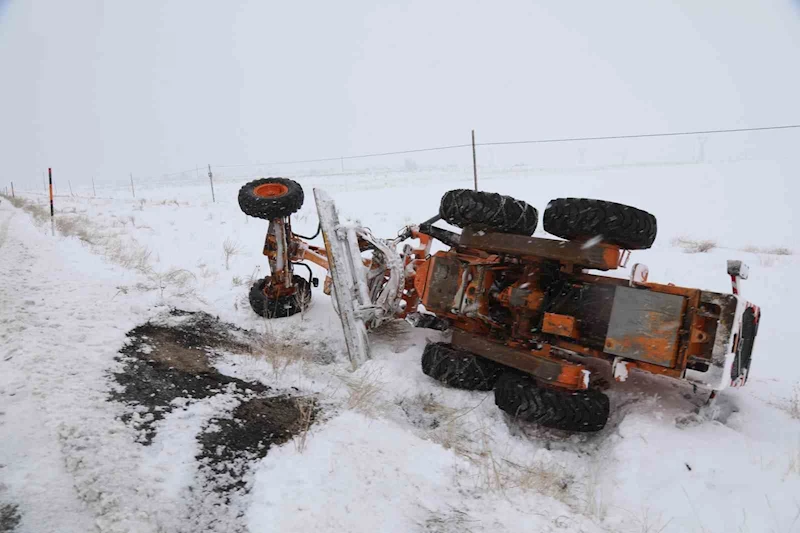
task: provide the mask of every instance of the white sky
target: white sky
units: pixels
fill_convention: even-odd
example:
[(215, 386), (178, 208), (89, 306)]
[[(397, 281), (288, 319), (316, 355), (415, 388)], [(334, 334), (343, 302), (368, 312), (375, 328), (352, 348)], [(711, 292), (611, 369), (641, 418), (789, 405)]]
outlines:
[(324, 157), (467, 142), (473, 127), (484, 141), (770, 125), (800, 122), (800, 0), (659, 0), (613, 0), (605, 2), (434, 0), (395, 1), (379, 7), (374, 1), (326, 2), (234, 0), (223, 2), (180, 0), (110, 1), (0, 0), (0, 181), (40, 182), (42, 169), (50, 165), (77, 184), (94, 176), (152, 175), (209, 163), (222, 164)]

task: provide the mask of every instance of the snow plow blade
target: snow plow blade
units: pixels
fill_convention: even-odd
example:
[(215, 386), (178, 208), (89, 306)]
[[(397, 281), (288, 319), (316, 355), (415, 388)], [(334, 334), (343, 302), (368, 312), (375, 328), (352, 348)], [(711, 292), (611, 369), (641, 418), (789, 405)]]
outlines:
[(333, 295), (337, 304), (338, 312), (341, 321), (349, 357), (353, 371), (370, 358), (369, 342), (364, 318), (356, 313), (359, 308), (369, 304), (369, 297), (359, 280), (367, 278), (360, 255), (355, 231), (340, 227), (338, 216), (334, 202), (327, 193), (319, 189), (313, 189), (322, 233), (328, 258), (330, 274), (333, 282)]

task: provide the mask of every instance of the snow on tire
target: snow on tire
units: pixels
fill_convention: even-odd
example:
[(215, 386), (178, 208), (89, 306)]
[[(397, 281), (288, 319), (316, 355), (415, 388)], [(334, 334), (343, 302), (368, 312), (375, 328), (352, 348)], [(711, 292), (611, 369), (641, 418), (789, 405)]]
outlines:
[(248, 183), (241, 188), (238, 194), (238, 200), (241, 210), (246, 214), (253, 217), (270, 220), (289, 216), (299, 210), (303, 203), (304, 195), (302, 187), (295, 181), (283, 178), (262, 178)]
[(422, 358), (422, 369), (425, 374), (451, 387), (469, 390), (478, 390), (487, 391), (492, 389), (498, 376), (502, 371), (502, 367), (496, 363), (463, 350), (459, 350), (448, 343), (430, 343), (425, 346)]
[(495, 402), (498, 407), (516, 419), (533, 423), (550, 428), (578, 432), (592, 432), (601, 430), (608, 420), (610, 408), (609, 400), (606, 395), (596, 390), (574, 391), (539, 386), (531, 376), (514, 371), (506, 371), (498, 379), (495, 386)]
[(455, 226), (462, 228), (470, 227), (475, 229), (528, 236), (532, 235), (538, 225), (538, 213), (536, 209), (525, 202), (513, 198), (509, 196), (466, 189), (457, 189), (446, 192), (441, 199), (439, 213), (443, 220)]
[(600, 236), (603, 242), (616, 245), (629, 250), (647, 249), (651, 247), (657, 235), (657, 222), (653, 215), (640, 209), (617, 203), (599, 200), (575, 198), (559, 198), (551, 201), (545, 210), (543, 220), (545, 230), (553, 235), (569, 240), (588, 240)]
[(270, 278), (262, 278), (254, 283), (249, 293), (249, 300), (251, 307), (256, 314), (265, 318), (282, 318), (291, 316), (302, 311), (310, 304), (311, 298), (311, 289), (308, 281), (300, 276), (294, 275), (293, 280), (296, 290), (294, 294), (273, 299), (271, 299), (265, 294), (264, 290)]

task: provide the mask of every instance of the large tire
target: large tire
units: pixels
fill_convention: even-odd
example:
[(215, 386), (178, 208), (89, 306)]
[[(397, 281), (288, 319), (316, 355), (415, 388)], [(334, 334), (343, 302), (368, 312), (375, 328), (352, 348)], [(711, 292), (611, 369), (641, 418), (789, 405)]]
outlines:
[(422, 369), (425, 374), (451, 387), (468, 390), (488, 391), (492, 389), (503, 368), (496, 363), (463, 350), (458, 349), (447, 343), (430, 343), (425, 346), (422, 358)]
[(311, 293), (310, 286), (307, 280), (297, 275), (293, 275), (293, 281), (296, 289), (294, 294), (273, 299), (271, 299), (265, 294), (264, 289), (269, 282), (269, 278), (263, 278), (254, 283), (249, 293), (249, 300), (251, 307), (256, 314), (265, 318), (282, 318), (291, 316), (304, 310), (310, 304), (311, 298)]
[(283, 178), (262, 178), (248, 183), (239, 189), (238, 200), (241, 210), (246, 214), (253, 217), (270, 220), (289, 216), (299, 210), (304, 200), (303, 188), (295, 181)]
[(629, 250), (649, 249), (657, 236), (657, 219), (651, 214), (642, 210), (621, 204), (599, 200), (572, 198), (560, 198), (550, 201), (544, 213), (544, 229), (551, 234), (569, 240), (586, 240), (601, 236), (603, 242), (616, 245)]
[(449, 190), (441, 199), (439, 214), (447, 222), (457, 227), (464, 228), (468, 227), (481, 230), (529, 236), (535, 231), (538, 221), (538, 213), (536, 209), (525, 202), (506, 196), (495, 193), (482, 192), (465, 189)]
[(498, 407), (516, 419), (534, 423), (551, 428), (576, 432), (591, 432), (601, 430), (606, 424), (609, 414), (609, 400), (606, 395), (596, 390), (572, 391), (539, 386), (531, 376), (513, 371), (506, 371), (498, 379), (495, 386), (495, 402)]
[(749, 307), (744, 310), (742, 320), (741, 333), (736, 354), (731, 369), (731, 380), (735, 380), (743, 376), (746, 383), (746, 381), (749, 371), (755, 339), (757, 335), (760, 318), (760, 310), (757, 317), (754, 307)]

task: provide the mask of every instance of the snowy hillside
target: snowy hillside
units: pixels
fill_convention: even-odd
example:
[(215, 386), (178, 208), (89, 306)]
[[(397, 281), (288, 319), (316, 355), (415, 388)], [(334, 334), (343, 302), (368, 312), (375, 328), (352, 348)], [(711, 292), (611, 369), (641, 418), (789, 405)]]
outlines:
[[(799, 233), (788, 202), (772, 202), (784, 176), (768, 162), (626, 169), (556, 175), (509, 169), (482, 173), (481, 188), (522, 198), (542, 210), (550, 199), (561, 196), (595, 197), (627, 203), (654, 212), (660, 224), (655, 248), (634, 254), (634, 260), (648, 264), (651, 280), (729, 292), (725, 259), (744, 259), (752, 268), (743, 290), (764, 312), (748, 386), (722, 392), (714, 421), (693, 414), (708, 395), (685, 384), (638, 373), (610, 388), (612, 419), (598, 434), (572, 435), (514, 423), (495, 407), (492, 394), (448, 389), (421, 373), (419, 361), (426, 340), (439, 340), (442, 334), (395, 323), (372, 336), (374, 359), (350, 374), (339, 322), (321, 287), (314, 290), (312, 308), (292, 318), (266, 321), (253, 314), (246, 299), (250, 284), (268, 269), (261, 253), (267, 223), (241, 214), (235, 196), (243, 181), (218, 182), (214, 204), (205, 181), (139, 189), (135, 200), (124, 190), (101, 197), (57, 197), (54, 237), (42, 194), (24, 193), (18, 209), (5, 197), (0, 205), (0, 532), (200, 531), (659, 532), (800, 532), (800, 363), (794, 343), (798, 258), (779, 248), (797, 249)], [(310, 197), (313, 186), (325, 187), (337, 201), (342, 214), (385, 237), (435, 214), (442, 191), (470, 185), (468, 173), (415, 172), (301, 178), (307, 202), (294, 219), (295, 232), (312, 235), (317, 221)], [(717, 246), (706, 253), (687, 253), (676, 238), (713, 241)], [(730, 176), (761, 175), (761, 187), (742, 188)], [(172, 345), (166, 367), (147, 362)], [(787, 181), (788, 193), (796, 196), (796, 183)], [(756, 218), (744, 215), (758, 205)]]

